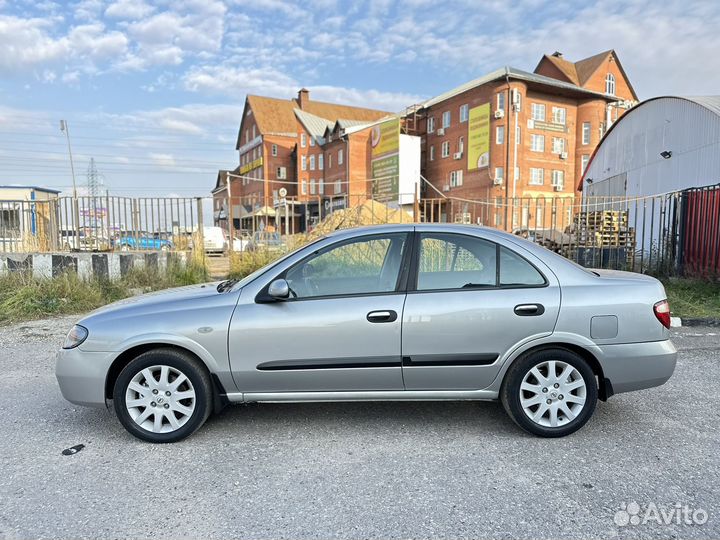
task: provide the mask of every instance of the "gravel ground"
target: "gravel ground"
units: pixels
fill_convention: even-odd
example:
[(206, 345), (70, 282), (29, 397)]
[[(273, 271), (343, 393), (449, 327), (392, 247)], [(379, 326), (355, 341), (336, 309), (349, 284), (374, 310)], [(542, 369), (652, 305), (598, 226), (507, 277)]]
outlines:
[[(231, 407), (210, 421), (193, 437), (175, 445), (149, 445), (135, 440), (122, 429), (112, 412), (75, 407), (62, 399), (54, 377), (54, 353), (75, 317), (0, 327), (0, 411), (0, 538), (83, 537), (141, 537), (352, 538), (469, 537), (518, 538), (657, 537), (720, 538), (720, 425), (717, 406), (720, 384), (720, 332), (713, 328), (675, 329), (673, 339), (681, 352), (675, 376), (662, 388), (620, 395), (600, 404), (591, 423), (573, 436), (558, 440), (543, 440), (523, 434), (495, 403), (274, 404)], [(649, 504), (670, 513), (678, 504), (706, 512), (706, 524), (659, 524), (657, 520), (635, 525), (616, 526), (630, 515), (616, 512), (636, 501), (642, 518)], [(79, 453), (66, 457), (60, 451), (76, 444), (86, 445)]]

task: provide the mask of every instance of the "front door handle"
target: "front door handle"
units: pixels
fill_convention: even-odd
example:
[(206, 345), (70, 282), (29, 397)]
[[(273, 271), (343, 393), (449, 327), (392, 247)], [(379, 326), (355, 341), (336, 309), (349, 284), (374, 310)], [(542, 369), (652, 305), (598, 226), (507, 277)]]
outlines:
[(379, 323), (394, 322), (397, 318), (397, 313), (392, 310), (381, 310), (377, 311), (372, 311), (367, 314), (367, 320), (372, 323)]
[(543, 314), (545, 310), (544, 306), (541, 304), (521, 304), (514, 307), (514, 313), (519, 316), (538, 316)]

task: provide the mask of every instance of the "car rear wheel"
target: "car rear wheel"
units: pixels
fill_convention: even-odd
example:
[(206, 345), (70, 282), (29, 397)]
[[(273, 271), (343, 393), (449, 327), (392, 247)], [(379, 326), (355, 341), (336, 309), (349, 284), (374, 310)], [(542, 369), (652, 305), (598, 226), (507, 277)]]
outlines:
[(501, 391), (501, 400), (510, 417), (523, 429), (535, 435), (546, 437), (560, 437), (571, 434), (581, 428), (593, 414), (597, 401), (597, 384), (595, 376), (587, 361), (573, 352), (562, 349), (548, 349), (533, 353), (516, 360), (507, 372)]
[(159, 443), (177, 442), (189, 436), (202, 426), (211, 412), (212, 400), (212, 385), (205, 367), (196, 359), (179, 351), (168, 349), (159, 349), (145, 352), (130, 362), (121, 372), (116, 381), (113, 394), (115, 411), (123, 426), (133, 435), (148, 442)]

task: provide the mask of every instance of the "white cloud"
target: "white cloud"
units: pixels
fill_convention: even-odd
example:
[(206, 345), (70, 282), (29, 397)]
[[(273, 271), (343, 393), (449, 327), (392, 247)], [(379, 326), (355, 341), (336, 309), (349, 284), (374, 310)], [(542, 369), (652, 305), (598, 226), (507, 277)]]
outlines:
[(176, 160), (172, 154), (158, 153), (149, 153), (148, 156), (158, 165), (165, 167), (172, 167), (176, 165)]
[(105, 16), (120, 19), (139, 19), (147, 16), (153, 12), (156, 9), (142, 0), (117, 0), (108, 6), (105, 11)]
[(295, 80), (282, 72), (269, 68), (242, 69), (220, 66), (209, 66), (193, 70), (186, 74), (183, 80), (185, 86), (188, 90), (212, 93), (216, 93), (233, 96), (239, 99), (245, 94), (260, 94), (281, 97), (291, 94), (299, 88)]

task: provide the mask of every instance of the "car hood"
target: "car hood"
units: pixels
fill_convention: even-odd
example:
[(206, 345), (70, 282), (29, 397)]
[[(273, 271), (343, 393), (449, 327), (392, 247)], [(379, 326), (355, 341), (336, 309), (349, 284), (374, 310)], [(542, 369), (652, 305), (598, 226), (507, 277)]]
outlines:
[(218, 282), (202, 284), (166, 289), (150, 293), (143, 294), (123, 299), (102, 307), (90, 313), (88, 317), (93, 317), (119, 311), (146, 309), (155, 309), (160, 310), (164, 307), (170, 308), (176, 304), (218, 296), (224, 293), (218, 293), (217, 288)]

